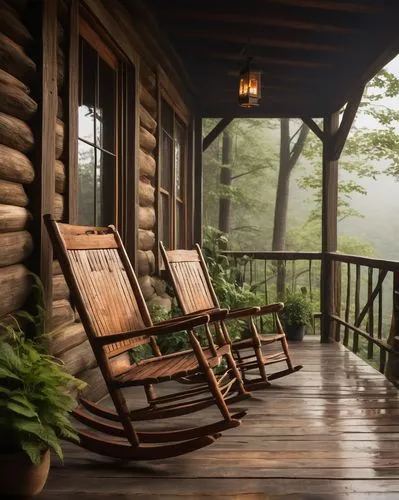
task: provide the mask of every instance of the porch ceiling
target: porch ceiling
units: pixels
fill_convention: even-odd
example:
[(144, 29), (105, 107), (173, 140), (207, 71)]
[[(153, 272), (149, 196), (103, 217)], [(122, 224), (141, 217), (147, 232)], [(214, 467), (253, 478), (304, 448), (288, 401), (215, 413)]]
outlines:
[[(398, 24), (399, 4), (398, 0), (253, 0), (247, 3), (228, 0), (172, 0), (147, 0), (147, 4), (150, 8), (160, 31), (171, 41), (193, 85), (200, 112), (203, 116), (320, 116), (336, 110), (344, 104), (359, 85), (364, 84), (398, 52), (399, 30)], [(246, 60), (245, 48), (249, 42), (249, 54), (253, 56), (264, 73), (261, 105), (258, 109), (247, 110), (239, 107), (237, 100), (238, 75)]]

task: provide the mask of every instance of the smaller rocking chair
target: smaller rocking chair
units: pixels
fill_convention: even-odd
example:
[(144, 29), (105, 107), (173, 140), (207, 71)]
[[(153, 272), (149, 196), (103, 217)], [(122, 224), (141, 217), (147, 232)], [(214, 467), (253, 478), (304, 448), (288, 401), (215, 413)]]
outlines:
[[(226, 342), (230, 344), (237, 364), (241, 371), (245, 389), (249, 391), (259, 390), (270, 386), (270, 381), (294, 373), (301, 369), (302, 365), (294, 366), (291, 359), (287, 340), (281, 323), (277, 313), (285, 306), (281, 303), (276, 303), (258, 307), (253, 307), (228, 311), (228, 315), (215, 324), (217, 334), (222, 343)], [(220, 304), (213, 288), (206, 264), (199, 245), (192, 250), (175, 250), (167, 251), (161, 241), (160, 246), (165, 265), (169, 273), (179, 306), (185, 314), (206, 313), (211, 317), (220, 310)], [(241, 340), (231, 341), (225, 320), (248, 318), (250, 327), (251, 337)], [(272, 314), (277, 332), (273, 334), (265, 334), (259, 333), (253, 317)], [(267, 375), (266, 366), (284, 361), (288, 365), (286, 369)], [(265, 354), (261, 348), (280, 341), (282, 350), (276, 353), (270, 354)], [(247, 371), (258, 368), (260, 377), (255, 379), (247, 379)], [(249, 353), (242, 354), (242, 351), (249, 351)]]
[[(117, 231), (112, 227), (92, 227), (68, 225), (55, 222), (50, 215), (44, 215), (45, 223), (75, 304), (112, 399), (116, 412), (85, 399), (80, 399), (80, 404), (73, 414), (76, 419), (96, 432), (92, 433), (82, 429), (78, 431), (81, 446), (93, 452), (111, 457), (129, 460), (152, 460), (180, 455), (212, 444), (224, 430), (239, 426), (241, 417), (245, 416), (245, 410), (232, 416), (226, 404), (248, 397), (249, 393), (244, 390), (240, 373), (235, 364), (229, 345), (215, 346), (208, 327), (209, 315), (198, 315), (185, 319), (180, 318), (153, 325), (137, 280)], [(132, 421), (158, 419), (188, 414), (216, 404), (222, 415), (222, 420), (206, 425), (182, 429), (139, 432), (133, 427)], [(162, 355), (156, 342), (156, 335), (174, 334), (185, 330), (193, 349), (167, 355)], [(199, 375), (207, 383), (191, 389), (157, 397), (153, 384)], [(133, 386), (144, 386), (148, 406), (130, 411), (122, 389)], [(131, 364), (128, 351), (143, 344), (150, 344), (154, 357)], [(230, 376), (216, 376), (213, 370), (220, 362), (224, 356), (229, 367)], [(207, 349), (201, 346), (193, 329), (200, 326), (205, 329), (209, 343)], [(226, 311), (221, 311), (221, 317), (226, 316)], [(111, 439), (103, 435), (109, 435), (118, 439)]]

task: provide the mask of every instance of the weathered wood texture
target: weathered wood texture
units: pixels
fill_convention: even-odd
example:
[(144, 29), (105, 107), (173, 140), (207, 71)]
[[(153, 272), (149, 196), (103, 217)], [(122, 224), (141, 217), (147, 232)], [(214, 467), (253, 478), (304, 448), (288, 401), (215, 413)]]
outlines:
[[(105, 500), (116, 498), (165, 499), (262, 499), (325, 500), (362, 499), (393, 500), (399, 496), (399, 403), (398, 392), (379, 373), (341, 346), (334, 344), (320, 345), (318, 338), (308, 336), (304, 342), (291, 345), (295, 360), (303, 362), (304, 368), (294, 376), (274, 381), (272, 390), (256, 393), (256, 398), (244, 401), (249, 413), (241, 426), (226, 433), (212, 446), (184, 457), (159, 461), (144, 468), (112, 464), (71, 444), (65, 444), (65, 465), (54, 462), (42, 499), (49, 500), (53, 498), (83, 500), (98, 496)], [(129, 390), (125, 392), (131, 401), (143, 400), (140, 390)], [(152, 424), (158, 428), (171, 428), (176, 422), (165, 420)], [(183, 419), (187, 427), (197, 424), (198, 413)], [(204, 422), (216, 414), (214, 408), (200, 413)]]
[(38, 111), (38, 104), (30, 94), (29, 84), (35, 84), (36, 72), (36, 64), (27, 54), (32, 52), (33, 37), (22, 20), (25, 7), (22, 3), (15, 6), (13, 2), (0, 2), (0, 315), (11, 313), (23, 308), (30, 292), (31, 282), (27, 268), (22, 264), (32, 253), (34, 244), (32, 236), (29, 231), (32, 219), (31, 213), (26, 209), (30, 201), (23, 185), (32, 183), (35, 177), (35, 170), (30, 158), (34, 157), (35, 138), (31, 126), (32, 120)]
[(141, 276), (153, 274), (155, 270), (155, 256), (153, 252), (155, 243), (155, 237), (153, 230), (156, 222), (155, 203), (155, 187), (154, 189), (156, 169), (155, 149), (157, 145), (156, 131), (157, 127), (158, 94), (157, 89), (157, 79), (155, 73), (145, 63), (140, 66), (140, 79), (139, 96), (140, 104), (139, 113), (140, 119), (139, 142), (139, 152), (138, 156), (139, 168), (138, 198), (139, 202), (139, 207), (137, 217), (139, 233), (138, 244), (139, 251), (137, 259), (138, 273)]

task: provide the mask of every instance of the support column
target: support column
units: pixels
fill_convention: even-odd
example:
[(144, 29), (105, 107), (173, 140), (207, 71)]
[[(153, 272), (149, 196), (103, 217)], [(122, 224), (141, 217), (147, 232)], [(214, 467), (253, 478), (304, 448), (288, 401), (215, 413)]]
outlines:
[(322, 192), (322, 250), (321, 273), (321, 342), (326, 343), (334, 341), (334, 331), (332, 322), (329, 315), (333, 314), (335, 308), (334, 304), (334, 300), (336, 281), (336, 277), (334, 269), (334, 264), (327, 256), (327, 252), (335, 252), (337, 249), (337, 209), (338, 187), (338, 160), (334, 159), (334, 137), (339, 127), (339, 111), (325, 117), (323, 133), (324, 137), (323, 147)]
[(194, 198), (194, 217), (193, 221), (194, 225), (193, 230), (194, 243), (202, 245), (203, 235), (203, 230), (202, 226), (203, 222), (203, 176), (202, 155), (203, 151), (202, 128), (202, 116), (196, 116), (194, 123)]
[(57, 91), (57, 6), (58, 2), (50, 0), (43, 0), (42, 48), (42, 98), (40, 132), (41, 149), (39, 152), (37, 176), (37, 184), (40, 191), (40, 204), (35, 214), (38, 219), (36, 223), (39, 229), (40, 241), (38, 248), (40, 255), (40, 263), (39, 274), (43, 284), (44, 290), (45, 320), (46, 326), (50, 325), (52, 314), (52, 270), (53, 252), (51, 243), (42, 218), (43, 214), (53, 213), (55, 185), (56, 137), (55, 133), (58, 98)]

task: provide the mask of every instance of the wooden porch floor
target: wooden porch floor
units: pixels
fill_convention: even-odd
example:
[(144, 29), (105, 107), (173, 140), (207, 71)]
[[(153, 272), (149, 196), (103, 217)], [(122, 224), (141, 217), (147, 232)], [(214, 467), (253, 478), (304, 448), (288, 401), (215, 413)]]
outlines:
[[(150, 463), (123, 463), (105, 459), (68, 444), (65, 448), (65, 465), (54, 464), (45, 490), (40, 496), (40, 500), (135, 499), (236, 499), (255, 500), (280, 498), (287, 499), (399, 499), (399, 393), (384, 377), (340, 345), (320, 345), (317, 338), (308, 337), (303, 343), (291, 345), (295, 362), (304, 364), (304, 369), (296, 374), (274, 382), (272, 390), (255, 393), (255, 397), (236, 406), (249, 408), (248, 414), (241, 427), (227, 432), (214, 445), (186, 456)], [(205, 415), (198, 413), (184, 419), (185, 425), (196, 424)], [(162, 425), (171, 426), (173, 420), (165, 420)], [(206, 415), (218, 415), (213, 408)]]

